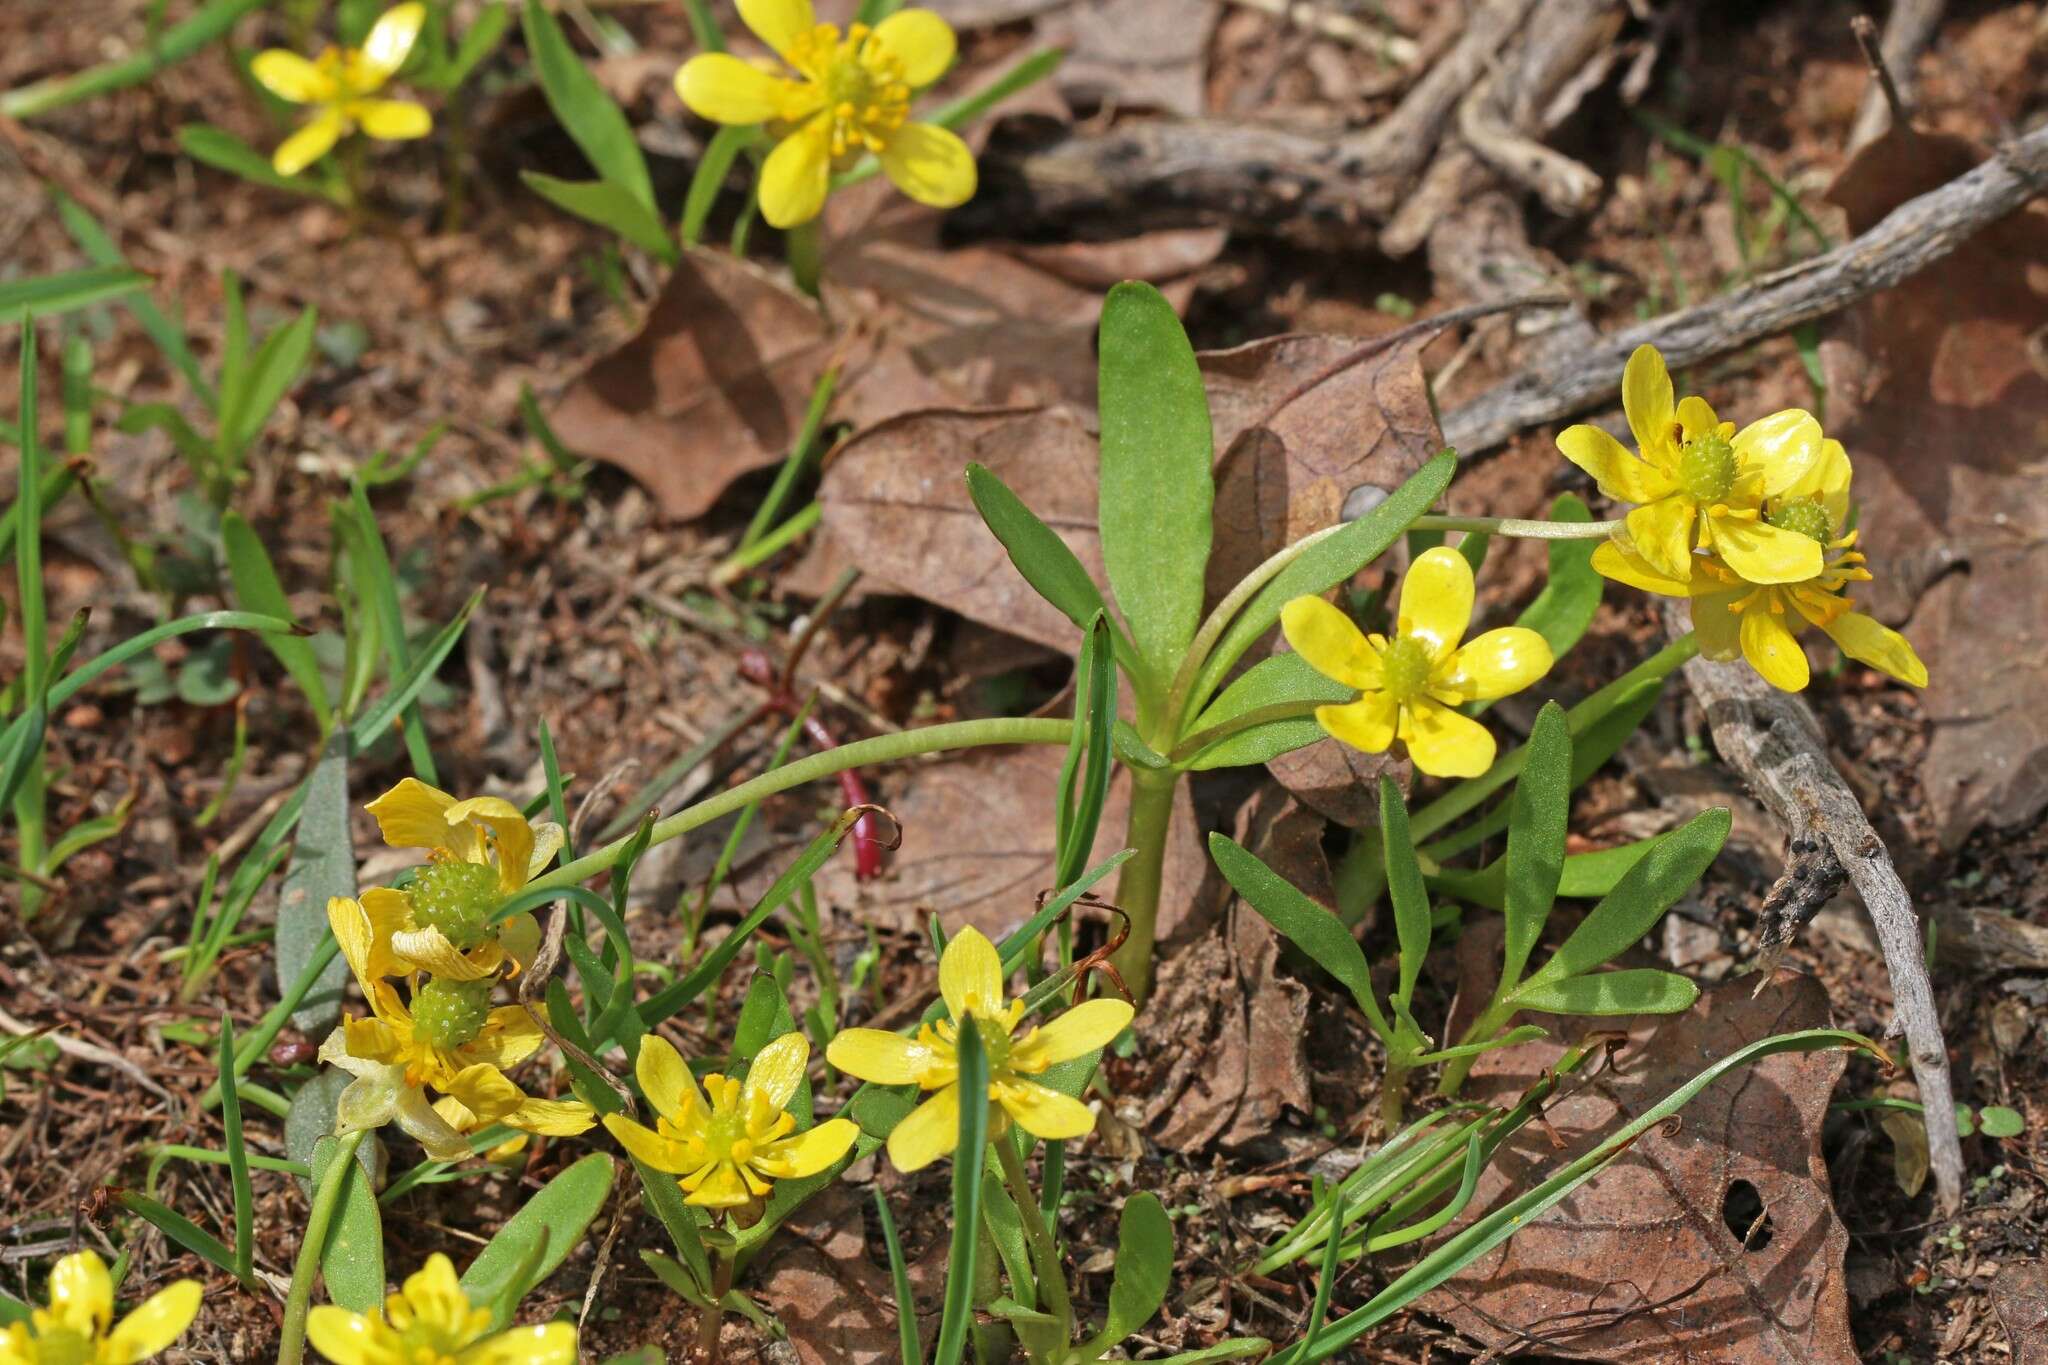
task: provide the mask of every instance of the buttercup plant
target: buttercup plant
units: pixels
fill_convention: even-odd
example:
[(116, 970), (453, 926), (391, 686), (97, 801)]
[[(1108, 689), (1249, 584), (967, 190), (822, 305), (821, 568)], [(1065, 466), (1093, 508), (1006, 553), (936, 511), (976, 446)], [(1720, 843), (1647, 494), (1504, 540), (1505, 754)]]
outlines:
[(332, 1365), (576, 1365), (578, 1332), (572, 1324), (559, 1322), (495, 1331), (491, 1308), (471, 1302), (447, 1256), (435, 1252), (378, 1311), (360, 1313), (329, 1304), (311, 1309), (307, 1325), (308, 1340)]
[(182, 1336), (196, 1316), (203, 1296), (203, 1286), (195, 1279), (176, 1280), (116, 1321), (113, 1282), (102, 1259), (89, 1249), (63, 1256), (51, 1270), (47, 1306), (34, 1309), (27, 1321), (15, 1321), (0, 1331), (0, 1365), (135, 1365), (159, 1354)]
[(278, 175), (293, 177), (329, 153), (341, 139), (358, 130), (375, 141), (411, 140), (425, 137), (432, 129), (432, 116), (425, 107), (410, 101), (379, 97), (379, 93), (405, 63), (426, 19), (427, 6), (419, 0), (409, 0), (386, 11), (376, 22), (360, 47), (329, 46), (312, 60), (285, 49), (269, 49), (255, 55), (249, 71), (269, 92), (288, 102), (315, 108), (314, 116), (275, 149), (271, 163)]

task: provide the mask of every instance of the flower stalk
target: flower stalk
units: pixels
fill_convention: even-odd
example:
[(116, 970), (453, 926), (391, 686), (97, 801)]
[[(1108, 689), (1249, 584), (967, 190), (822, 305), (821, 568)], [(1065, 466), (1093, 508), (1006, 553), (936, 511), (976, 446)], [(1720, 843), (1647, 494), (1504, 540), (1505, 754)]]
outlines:
[(304, 1357), (307, 1320), (313, 1286), (327, 1242), (328, 1232), (347, 1175), (356, 1158), (357, 1150), (369, 1129), (355, 1131), (338, 1139), (337, 1146), (316, 1188), (285, 1303), (277, 1365), (300, 1365)]
[(1021, 1158), (1009, 1136), (1005, 1135), (992, 1143), (1009, 1193), (1018, 1210), (1030, 1249), (1043, 1299), (1059, 1325), (1059, 1339), (1063, 1344), (1071, 1341), (1074, 1316), (1056, 1241), (1028, 1181)]

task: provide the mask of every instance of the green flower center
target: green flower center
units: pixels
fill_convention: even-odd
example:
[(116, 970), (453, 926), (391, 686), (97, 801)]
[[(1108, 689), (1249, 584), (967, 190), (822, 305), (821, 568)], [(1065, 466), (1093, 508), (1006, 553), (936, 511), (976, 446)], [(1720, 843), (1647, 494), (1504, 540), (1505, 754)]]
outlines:
[(1768, 524), (1806, 536), (1825, 546), (1831, 537), (1832, 528), (1830, 518), (1825, 508), (1813, 497), (1799, 497), (1780, 501), (1770, 510), (1766, 518)]
[(1686, 442), (1681, 449), (1678, 478), (1683, 488), (1696, 503), (1709, 504), (1725, 499), (1734, 486), (1737, 473), (1737, 460), (1730, 442), (1718, 434), (1707, 434)]
[(1428, 686), (1433, 670), (1433, 661), (1428, 646), (1420, 639), (1401, 635), (1391, 642), (1382, 656), (1383, 690), (1397, 703), (1406, 704), (1420, 697)]
[[(52, 1326), (29, 1339), (30, 1354), (28, 1359), (40, 1365), (91, 1365), (97, 1353), (94, 1340), (61, 1326)], [(4, 1339), (5, 1333), (0, 1331), (0, 1339)]]
[(826, 96), (825, 116), (831, 121), (830, 150), (834, 159), (864, 151), (880, 153), (890, 136), (907, 121), (911, 92), (901, 60), (873, 41), (873, 31), (866, 24), (852, 24), (842, 41), (836, 26), (822, 23), (798, 40), (790, 52), (790, 59), (798, 68), (812, 74)]
[(485, 864), (462, 861), (442, 861), (423, 868), (409, 894), (415, 923), (439, 930), (458, 951), (467, 951), (485, 942), (491, 935), (490, 916), (499, 903), (499, 875), (496, 869)]
[(454, 1049), (472, 1041), (478, 1036), (489, 1015), (491, 983), (488, 978), (474, 981), (457, 981), (435, 977), (427, 980), (414, 995), (412, 1005), (415, 1038), (424, 1045), (443, 1050)]

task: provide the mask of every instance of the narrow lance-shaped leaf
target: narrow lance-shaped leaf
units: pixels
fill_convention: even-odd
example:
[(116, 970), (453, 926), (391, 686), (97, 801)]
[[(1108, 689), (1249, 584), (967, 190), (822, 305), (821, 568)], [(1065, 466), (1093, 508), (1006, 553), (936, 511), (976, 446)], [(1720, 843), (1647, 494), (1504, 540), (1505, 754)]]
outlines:
[(1107, 1318), (1104, 1327), (1082, 1349), (1083, 1358), (1092, 1358), (1130, 1337), (1148, 1322), (1164, 1300), (1172, 1272), (1174, 1243), (1171, 1223), (1156, 1195), (1142, 1191), (1129, 1196), (1119, 1218), (1117, 1245)]
[(625, 116), (573, 50), (559, 24), (541, 0), (526, 0), (522, 18), (525, 40), (549, 106), (604, 180), (624, 189), (651, 213), (655, 210), (655, 202), (645, 161)]
[(1532, 982), (1516, 993), (1515, 1002), (1520, 1008), (1551, 1013), (1607, 1017), (1646, 1014), (1674, 1013), (1690, 1008), (1700, 995), (1696, 984), (1684, 976), (1657, 969), (1644, 968), (1592, 972), (1549, 982)]
[(1399, 948), (1397, 1007), (1406, 1009), (1412, 998), (1431, 939), (1431, 914), (1428, 896), (1410, 833), (1408, 814), (1397, 785), (1388, 776), (1380, 776), (1380, 803), (1383, 852)]
[(1239, 896), (1303, 953), (1347, 987), (1384, 1041), (1392, 1036), (1374, 994), (1369, 966), (1361, 948), (1336, 916), (1294, 887), (1250, 852), (1220, 833), (1211, 833), (1209, 843), (1212, 858)]
[[(348, 773), (351, 750), (347, 728), (336, 727), (305, 785), (305, 797), (290, 864), (278, 897), (276, 959), (280, 982), (294, 981), (330, 936), (326, 908), (330, 898), (353, 898), (357, 894), (356, 865), (350, 823), (352, 813)], [(347, 965), (338, 955), (323, 970), (293, 1017), (294, 1027), (311, 1036), (325, 1035), (338, 1021), (341, 995), (350, 975)]]
[(970, 463), (965, 471), (969, 492), (982, 519), (1005, 549), (1014, 566), (1036, 591), (1083, 630), (1098, 612), (1107, 611), (1099, 588), (1069, 546), (1017, 497), (998, 476), (980, 464)]
[(1511, 800), (1505, 866), (1505, 935), (1502, 989), (1509, 988), (1519, 981), (1552, 907), (1562, 873), (1570, 800), (1571, 739), (1563, 709), (1554, 701), (1544, 704), (1530, 733), (1525, 764)]
[(953, 1156), (953, 1229), (944, 1301), (934, 1365), (958, 1365), (974, 1315), (972, 1295), (980, 1240), (981, 1175), (987, 1139), (989, 1067), (973, 1016), (960, 1020), (956, 1042), (960, 1101), (957, 1143)]
[[(461, 1275), (461, 1285), (473, 1303), (488, 1304), (508, 1299), (513, 1305), (554, 1271), (582, 1242), (585, 1231), (603, 1209), (613, 1183), (616, 1167), (612, 1158), (601, 1152), (584, 1156), (552, 1178), (494, 1233), (491, 1239)], [(545, 1237), (546, 1247), (538, 1261), (529, 1261), (526, 1252), (535, 1239)]]

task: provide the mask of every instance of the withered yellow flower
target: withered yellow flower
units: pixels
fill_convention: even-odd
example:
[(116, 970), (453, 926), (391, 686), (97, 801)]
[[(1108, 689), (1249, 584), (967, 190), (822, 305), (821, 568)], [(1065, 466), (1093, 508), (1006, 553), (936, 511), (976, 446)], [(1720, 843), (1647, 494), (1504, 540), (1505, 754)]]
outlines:
[(1000, 955), (986, 937), (969, 925), (948, 943), (939, 963), (940, 990), (950, 1018), (920, 1028), (914, 1039), (868, 1027), (842, 1030), (827, 1047), (828, 1062), (857, 1079), (885, 1085), (915, 1084), (934, 1093), (893, 1128), (887, 1143), (892, 1162), (902, 1171), (914, 1171), (955, 1150), (961, 1103), (956, 1046), (959, 1021), (972, 1016), (987, 1060), (994, 1136), (1010, 1119), (1040, 1139), (1057, 1140), (1081, 1137), (1093, 1129), (1095, 1117), (1085, 1104), (1034, 1079), (1053, 1065), (1106, 1047), (1131, 1022), (1133, 1007), (1120, 999), (1096, 999), (1081, 1003), (1019, 1038), (1014, 1035), (1025, 1013), (1022, 1000), (1006, 1002)]
[(313, 61), (281, 48), (257, 53), (249, 71), (268, 91), (287, 102), (317, 107), (314, 116), (275, 150), (272, 167), (281, 175), (295, 175), (328, 153), (343, 136), (358, 129), (375, 140), (419, 139), (431, 131), (432, 117), (425, 108), (413, 102), (373, 97), (405, 63), (426, 18), (426, 5), (413, 0), (386, 11), (376, 22), (360, 48), (328, 47)]
[(758, 191), (763, 216), (772, 225), (787, 229), (817, 216), (828, 194), (832, 174), (871, 152), (896, 187), (916, 201), (938, 208), (952, 208), (972, 198), (978, 180), (973, 154), (956, 134), (934, 124), (909, 121), (912, 95), (942, 76), (954, 58), (957, 40), (949, 24), (928, 9), (901, 9), (871, 28), (857, 22), (842, 34), (837, 25), (817, 23), (810, 0), (739, 0), (738, 10), (747, 27), (795, 72), (793, 77), (720, 52), (694, 56), (678, 71), (674, 85), (685, 104), (705, 119), (729, 125), (765, 125), (779, 141), (762, 165)]
[(578, 1332), (570, 1323), (556, 1322), (490, 1333), (491, 1311), (470, 1302), (447, 1256), (435, 1252), (419, 1270), (405, 1280), (399, 1293), (388, 1296), (381, 1312), (362, 1315), (330, 1304), (312, 1308), (307, 1323), (307, 1338), (333, 1365), (576, 1365)]
[(116, 1322), (112, 1280), (104, 1263), (94, 1251), (84, 1250), (62, 1257), (52, 1269), (48, 1287), (49, 1305), (33, 1309), (27, 1322), (15, 1322), (0, 1332), (0, 1365), (134, 1365), (162, 1352), (187, 1330), (197, 1313), (204, 1293), (199, 1280), (182, 1279), (161, 1290)]

